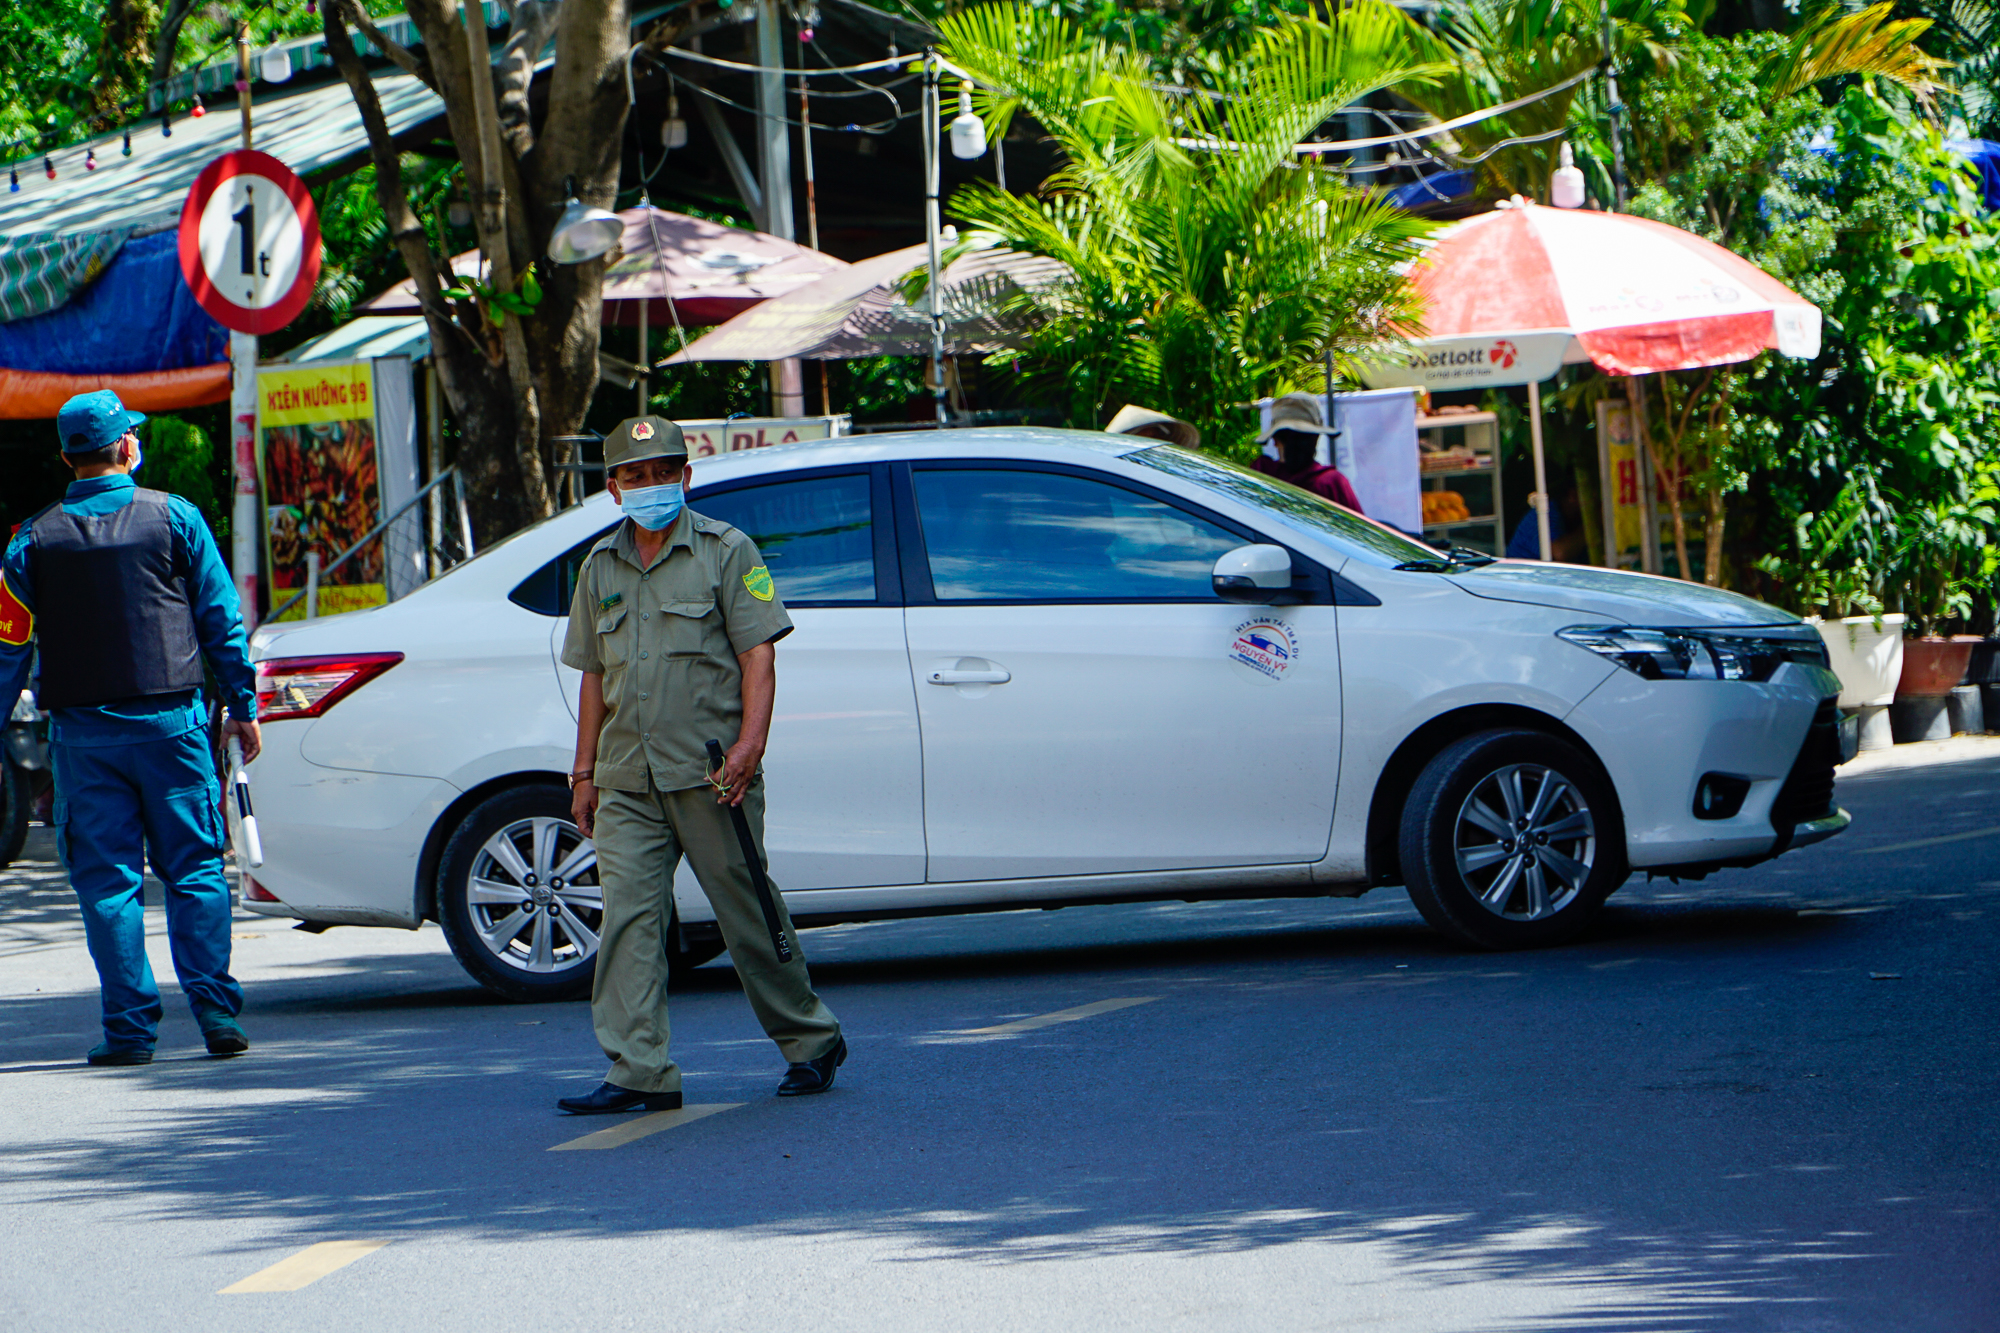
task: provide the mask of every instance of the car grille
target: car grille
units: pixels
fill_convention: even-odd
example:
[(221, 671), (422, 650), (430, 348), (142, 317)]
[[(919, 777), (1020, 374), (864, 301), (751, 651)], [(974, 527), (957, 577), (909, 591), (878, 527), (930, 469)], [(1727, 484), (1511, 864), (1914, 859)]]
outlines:
[(1772, 808), (1772, 824), (1780, 834), (1788, 837), (1794, 827), (1832, 814), (1834, 809), (1835, 769), (1840, 760), (1839, 717), (1835, 698), (1821, 700), (1815, 712), (1799, 754)]

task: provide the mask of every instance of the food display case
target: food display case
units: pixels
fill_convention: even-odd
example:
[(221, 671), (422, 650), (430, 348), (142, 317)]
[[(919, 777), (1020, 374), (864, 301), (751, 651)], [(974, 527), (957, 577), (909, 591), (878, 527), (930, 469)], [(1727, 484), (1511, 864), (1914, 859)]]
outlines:
[(1424, 535), (1431, 540), (1445, 540), (1497, 556), (1504, 553), (1507, 540), (1500, 481), (1497, 418), (1492, 412), (1443, 412), (1417, 416)]

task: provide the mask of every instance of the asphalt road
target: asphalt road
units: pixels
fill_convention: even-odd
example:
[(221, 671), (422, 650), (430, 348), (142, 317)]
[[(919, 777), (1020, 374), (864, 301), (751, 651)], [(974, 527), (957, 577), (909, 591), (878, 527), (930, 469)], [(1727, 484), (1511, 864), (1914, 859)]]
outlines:
[[(95, 984), (67, 889), (45, 858), (0, 875), (0, 1328), (8, 1330), (1023, 1330), (1526, 1330), (1911, 1333), (2000, 1329), (2000, 1046), (2000, 757), (1843, 781), (1855, 828), (1829, 844), (1698, 884), (1630, 883), (1585, 944), (1523, 956), (1454, 953), (1423, 927), (1399, 889), (1356, 900), (1090, 908), (844, 927), (804, 934), (818, 985), (847, 1025), (853, 1054), (830, 1095), (779, 1102), (770, 1095), (782, 1069), (722, 962), (688, 976), (674, 1004), (690, 1104), (724, 1106), (610, 1147), (550, 1152), (608, 1124), (557, 1116), (552, 1101), (601, 1075), (584, 1004), (511, 1007), (467, 983), (437, 936), (342, 929), (315, 937), (246, 915), (236, 939), (252, 1053), (210, 1061), (176, 992), (153, 1067), (90, 1071), (79, 1057), (97, 1038)], [(974, 1032), (1111, 1000), (1144, 1000), (1054, 1024)]]

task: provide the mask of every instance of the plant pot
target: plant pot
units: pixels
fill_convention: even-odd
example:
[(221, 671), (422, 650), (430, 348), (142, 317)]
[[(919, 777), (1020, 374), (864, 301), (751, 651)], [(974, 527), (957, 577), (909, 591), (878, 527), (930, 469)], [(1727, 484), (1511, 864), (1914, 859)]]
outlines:
[(1896, 698), (1947, 696), (1963, 680), (1974, 645), (1980, 641), (1974, 636), (1956, 636), (1951, 638), (1929, 637), (1914, 637), (1904, 640), (1902, 669), (1896, 689)]
[(1838, 704), (1843, 708), (1885, 706), (1893, 702), (1904, 665), (1904, 614), (1883, 615), (1879, 628), (1873, 616), (1858, 616), (1836, 621), (1814, 621), (1829, 651), (1830, 665), (1842, 683)]

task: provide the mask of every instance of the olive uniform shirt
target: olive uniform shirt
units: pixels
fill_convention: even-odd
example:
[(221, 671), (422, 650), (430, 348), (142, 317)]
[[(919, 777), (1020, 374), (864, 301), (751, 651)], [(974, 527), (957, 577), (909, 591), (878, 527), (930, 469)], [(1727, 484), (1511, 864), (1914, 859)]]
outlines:
[(601, 788), (631, 792), (674, 791), (704, 785), (707, 772), (706, 740), (718, 739), (727, 750), (739, 737), (743, 714), (740, 654), (784, 636), (794, 628), (752, 539), (727, 524), (683, 508), (652, 566), (642, 565), (629, 519), (593, 546), (578, 575), (561, 661), (582, 672), (602, 675), (606, 716), (597, 747), (594, 783)]

